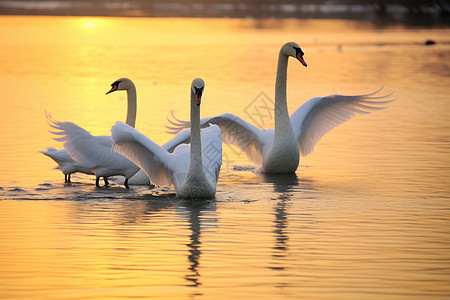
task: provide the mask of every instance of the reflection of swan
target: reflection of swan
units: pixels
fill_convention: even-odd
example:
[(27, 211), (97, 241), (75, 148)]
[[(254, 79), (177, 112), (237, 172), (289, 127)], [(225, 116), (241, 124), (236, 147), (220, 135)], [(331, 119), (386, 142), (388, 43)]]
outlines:
[[(183, 144), (179, 146), (170, 154), (165, 148), (159, 146), (139, 132), (131, 127), (119, 122), (111, 128), (115, 150), (124, 155), (139, 166), (150, 178), (152, 182), (158, 185), (174, 185), (177, 196), (198, 198), (205, 197), (214, 197), (216, 189), (216, 184), (222, 160), (222, 151), (220, 131), (216, 125), (200, 132), (200, 102), (204, 87), (204, 81), (198, 78), (193, 80), (191, 87), (191, 136), (190, 145)], [(173, 140), (179, 140), (176, 136)]]
[[(273, 260), (267, 268), (277, 271), (284, 272), (288, 267), (288, 262), (286, 259), (289, 255), (290, 244), (289, 243), (290, 238), (289, 221), (289, 215), (288, 210), (291, 205), (292, 192), (297, 188), (299, 188), (299, 181), (297, 176), (294, 172), (293, 174), (263, 174), (263, 178), (265, 182), (273, 184), (274, 191), (278, 193), (278, 199), (274, 207), (273, 233), (275, 237), (272, 256)], [(285, 281), (277, 283), (277, 286), (282, 287), (287, 286)], [(282, 279), (283, 275), (278, 277)]]
[(189, 282), (189, 286), (200, 286), (200, 274), (198, 268), (200, 263), (201, 249), (201, 225), (200, 221), (201, 211), (199, 207), (192, 206), (188, 207), (189, 211), (189, 228), (191, 231), (189, 243), (187, 244), (189, 251), (188, 259), (190, 263), (189, 269), (189, 273), (184, 278)]
[[(274, 230), (276, 240), (273, 249), (279, 251), (286, 251), (289, 247), (288, 243), (289, 239), (288, 230), (288, 214), (286, 210), (290, 205), (290, 196), (284, 195), (279, 197), (280, 198), (275, 207), (275, 211)], [(283, 258), (287, 255), (282, 255)], [(278, 258), (279, 256), (273, 255)]]
[(285, 193), (292, 192), (294, 189), (299, 187), (299, 180), (296, 173), (275, 174), (265, 173), (266, 174), (262, 174), (262, 175), (264, 182), (268, 183), (273, 184), (274, 190), (275, 192), (280, 193)]
[(54, 160), (59, 166), (62, 172), (65, 176), (65, 182), (70, 184), (71, 180), (70, 178), (73, 173), (79, 172), (87, 174), (94, 174), (91, 169), (85, 167), (71, 158), (69, 154), (64, 150), (58, 150), (49, 146), (46, 151), (39, 151), (39, 153), (46, 155)]
[(285, 194), (280, 196), (279, 200), (275, 206), (273, 225), (273, 231), (275, 239), (272, 249), (272, 260), (269, 264), (268, 268), (275, 271), (280, 272), (277, 277), (280, 281), (275, 284), (277, 287), (282, 288), (286, 287), (288, 283), (285, 280), (286, 276), (284, 276), (286, 271), (290, 266), (289, 260), (290, 244), (289, 215), (288, 210), (291, 205), (290, 196)]
[[(315, 145), (323, 135), (333, 128), (347, 121), (358, 113), (366, 113), (385, 108), (380, 105), (393, 101), (379, 101), (391, 95), (375, 97), (376, 92), (367, 95), (351, 96), (335, 95), (313, 98), (305, 103), (289, 117), (288, 113), (286, 95), (287, 68), (289, 56), (296, 58), (306, 67), (307, 65), (303, 58), (304, 53), (296, 43), (287, 43), (281, 49), (279, 54), (275, 92), (275, 129), (262, 130), (231, 114), (224, 114), (201, 120), (201, 125), (205, 127), (209, 124), (215, 124), (219, 126), (223, 135), (224, 142), (235, 145), (245, 152), (250, 160), (261, 167), (259, 171), (270, 173), (290, 173), (295, 172), (299, 164), (299, 152), (305, 156), (311, 153)], [(171, 122), (175, 127), (167, 127), (175, 133), (188, 126), (188, 122), (178, 120)]]
[[(126, 158), (119, 154), (111, 151), (112, 141), (110, 136), (93, 136), (87, 131), (75, 124), (70, 122), (58, 122), (50, 119), (50, 126), (60, 131), (52, 133), (63, 136), (59, 138), (55, 138), (55, 140), (64, 141), (64, 147), (72, 158), (87, 168), (93, 170), (96, 176), (96, 186), (99, 186), (99, 178), (104, 176), (104, 178), (115, 175), (121, 175), (125, 177), (124, 185), (128, 188), (128, 180), (139, 171), (139, 168)], [(126, 78), (121, 78), (113, 83), (110, 90), (107, 94), (117, 90), (127, 90), (128, 109), (126, 121), (129, 125), (134, 127), (136, 116), (136, 88), (132, 81)]]
[[(275, 213), (274, 228), (273, 232), (275, 233), (276, 240), (273, 248), (275, 253), (273, 257), (277, 259), (278, 263), (281, 263), (280, 258), (286, 257), (286, 252), (289, 248), (288, 241), (289, 241), (288, 228), (288, 217), (287, 208), (291, 205), (290, 199), (292, 196), (291, 192), (292, 192), (297, 188), (299, 188), (299, 181), (297, 175), (294, 173), (288, 173), (286, 174), (264, 174), (262, 175), (265, 182), (273, 184), (275, 192), (279, 193), (278, 201), (275, 207)], [(274, 269), (281, 270), (285, 268), (277, 266), (272, 268)]]

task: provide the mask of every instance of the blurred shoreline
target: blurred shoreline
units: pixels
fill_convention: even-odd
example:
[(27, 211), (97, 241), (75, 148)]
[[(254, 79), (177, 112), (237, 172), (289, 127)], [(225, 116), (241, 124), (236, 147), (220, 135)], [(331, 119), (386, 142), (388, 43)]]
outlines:
[(422, 0), (397, 0), (392, 1), (378, 0), (356, 0), (326, 1), (320, 0), (298, 1), (278, 1), (262, 0), (242, 2), (235, 0), (190, 1), (186, 0), (170, 1), (153, 0), (145, 1), (140, 0), (130, 1), (105, 1), (101, 0), (79, 1), (70, 0), (48, 1), (21, 0), (17, 1), (9, 0), (0, 0), (0, 15), (36, 15), (59, 16), (90, 16), (125, 17), (160, 17), (223, 18), (247, 18), (264, 19), (271, 18), (326, 19), (344, 19), (367, 20), (376, 22), (421, 24), (426, 25), (435, 25), (448, 27), (450, 23), (450, 3), (445, 0), (426, 1)]

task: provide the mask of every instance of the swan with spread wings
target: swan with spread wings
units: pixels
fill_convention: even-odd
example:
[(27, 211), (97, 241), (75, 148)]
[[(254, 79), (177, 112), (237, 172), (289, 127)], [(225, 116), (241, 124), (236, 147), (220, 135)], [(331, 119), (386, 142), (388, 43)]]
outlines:
[[(232, 114), (228, 113), (208, 118), (201, 119), (200, 123), (202, 127), (206, 127), (210, 124), (215, 124), (219, 126), (222, 134), (222, 138), (224, 142), (238, 147), (245, 152), (250, 161), (259, 166), (258, 171), (265, 173), (292, 173), (297, 170), (300, 159), (300, 155), (305, 156), (311, 153), (320, 138), (333, 128), (349, 120), (358, 114), (368, 113), (386, 108), (385, 105), (393, 101), (395, 99), (386, 99), (393, 94), (377, 96), (381, 89), (369, 94), (352, 96), (338, 95), (312, 98), (301, 106), (289, 117), (287, 108), (286, 89), (288, 58), (292, 57), (297, 59), (304, 67), (308, 67), (303, 57), (304, 53), (298, 44), (291, 42), (284, 45), (279, 52), (275, 89), (275, 105), (274, 109), (275, 129), (261, 129)], [(189, 126), (189, 122), (179, 120), (174, 117), (175, 121), (169, 120), (172, 125), (167, 127), (171, 133), (178, 133)]]
[[(51, 132), (59, 136), (55, 140), (63, 142), (65, 150), (71, 158), (87, 169), (92, 170), (96, 177), (96, 186), (99, 187), (99, 180), (102, 176), (105, 181), (105, 185), (108, 185), (107, 177), (117, 175), (125, 176), (124, 186), (128, 188), (129, 179), (140, 171), (138, 167), (122, 155), (111, 151), (113, 143), (110, 136), (94, 136), (81, 127), (71, 122), (61, 122), (53, 120), (50, 116), (47, 116), (51, 127), (58, 131)], [(134, 128), (136, 117), (136, 89), (134, 84), (129, 78), (121, 78), (111, 84), (111, 88), (106, 94), (119, 90), (125, 90), (127, 93), (127, 114), (126, 123)], [(146, 184), (149, 184), (149, 179), (143, 178)]]
[[(219, 126), (213, 125), (200, 131), (200, 105), (204, 87), (204, 80), (197, 78), (192, 81), (191, 87), (190, 108), (191, 114), (190, 131), (183, 131), (173, 139), (161, 147), (135, 129), (121, 122), (117, 122), (111, 129), (114, 146), (114, 150), (125, 156), (142, 169), (149, 177), (154, 184), (162, 186), (173, 186), (178, 197), (189, 198), (205, 198), (214, 197), (216, 190), (216, 186), (222, 161), (222, 142)], [(186, 140), (190, 140), (190, 144), (185, 144)]]

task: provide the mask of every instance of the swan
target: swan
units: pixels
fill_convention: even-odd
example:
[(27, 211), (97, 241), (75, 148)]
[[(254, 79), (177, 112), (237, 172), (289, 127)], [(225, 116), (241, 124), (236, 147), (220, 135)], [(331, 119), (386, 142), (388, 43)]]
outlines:
[[(65, 176), (65, 183), (71, 183), (71, 174), (79, 172), (90, 175), (94, 175), (94, 172), (73, 159), (67, 152), (67, 151), (63, 149), (59, 150), (55, 148), (51, 147), (46, 147), (47, 151), (38, 151), (38, 153), (41, 153), (49, 157), (55, 161), (58, 165), (58, 167)], [(109, 184), (109, 183), (106, 177), (104, 177), (105, 186)], [(46, 115), (47, 119), (51, 118), (47, 113)]]
[[(306, 68), (307, 64), (303, 58), (304, 53), (298, 44), (290, 42), (281, 47), (279, 54), (275, 88), (275, 105), (274, 109), (275, 123), (275, 129), (260, 129), (238, 117), (228, 113), (208, 118), (201, 119), (201, 128), (213, 123), (219, 126), (225, 143), (237, 146), (245, 152), (250, 161), (258, 166), (257, 172), (268, 173), (292, 173), (297, 170), (300, 159), (300, 155), (305, 156), (313, 152), (313, 148), (320, 138), (333, 128), (347, 121), (356, 115), (387, 108), (380, 105), (386, 104), (395, 100), (383, 101), (379, 100), (389, 97), (393, 93), (383, 96), (375, 96), (382, 88), (370, 94), (353, 96), (337, 95), (322, 97), (316, 97), (309, 100), (301, 106), (289, 117), (286, 96), (286, 89), (288, 58), (293, 56)], [(189, 126), (189, 122), (177, 120), (171, 112), (174, 120), (167, 120), (174, 126), (166, 126), (170, 133), (176, 133)]]
[(78, 172), (91, 175), (94, 174), (91, 169), (84, 166), (72, 159), (72, 157), (64, 150), (58, 150), (52, 147), (47, 147), (47, 151), (37, 151), (49, 157), (55, 161), (58, 165), (60, 169), (65, 176), (65, 182), (70, 184), (71, 180), (71, 174)]
[[(62, 136), (54, 140), (64, 142), (64, 148), (71, 157), (85, 167), (92, 170), (96, 177), (96, 186), (99, 187), (99, 181), (100, 177), (104, 177), (106, 186), (108, 184), (107, 177), (115, 175), (121, 175), (125, 177), (124, 186), (129, 189), (128, 180), (138, 172), (139, 168), (125, 157), (117, 153), (111, 151), (113, 143), (110, 136), (92, 136), (89, 132), (77, 125), (71, 122), (59, 122), (54, 120), (48, 116), (50, 126), (59, 131), (51, 133)], [(111, 84), (111, 88), (106, 94), (119, 90), (127, 90), (127, 105), (128, 103), (126, 122), (128, 125), (134, 127), (136, 118), (136, 89), (134, 84), (129, 78), (120, 78)]]
[[(153, 183), (162, 186), (173, 186), (178, 197), (187, 198), (197, 198), (214, 197), (216, 190), (216, 186), (222, 161), (222, 146), (219, 126), (213, 125), (200, 132), (200, 105), (204, 87), (204, 80), (197, 78), (192, 81), (190, 95), (190, 105), (191, 115), (190, 132), (183, 131), (173, 139), (161, 147), (133, 128), (119, 121), (111, 128), (114, 149), (128, 158), (141, 168), (150, 178)], [(190, 145), (186, 144), (177, 145), (184, 139), (190, 135)], [(166, 150), (178, 145), (172, 153)]]

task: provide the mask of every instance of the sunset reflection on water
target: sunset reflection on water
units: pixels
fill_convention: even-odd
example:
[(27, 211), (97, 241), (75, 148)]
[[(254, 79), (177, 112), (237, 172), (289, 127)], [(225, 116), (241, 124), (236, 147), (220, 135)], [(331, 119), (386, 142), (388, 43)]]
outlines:
[[(0, 220), (0, 264), (2, 268), (0, 296), (6, 298), (60, 299), (152, 297), (158, 299), (214, 298), (277, 299), (316, 299), (439, 298), (449, 296), (448, 209), (450, 160), (449, 29), (428, 29), (397, 26), (378, 28), (367, 22), (335, 20), (170, 19), (53, 17), (1, 17), (0, 77), (2, 117), (0, 121), (0, 199)], [(113, 183), (110, 188), (95, 189), (93, 177), (75, 174), (72, 185), (64, 185), (61, 171), (53, 169), (56, 163), (36, 152), (47, 147), (63, 148), (62, 144), (52, 139), (45, 116), (46, 111), (57, 120), (74, 122), (96, 135), (109, 135), (111, 126), (126, 116), (126, 95), (123, 91), (105, 96), (112, 82), (121, 77), (131, 78), (137, 86), (138, 104), (136, 128), (160, 145), (172, 138), (164, 126), (172, 110), (177, 119), (189, 119), (189, 89), (192, 78), (202, 77), (206, 84), (201, 117), (233, 113), (263, 128), (274, 127), (271, 113), (255, 116), (255, 105), (272, 106), (278, 49), (287, 41), (296, 41), (302, 46), (308, 68), (290, 59), (288, 71), (288, 106), (290, 114), (311, 97), (335, 94), (361, 94), (374, 91), (384, 85), (383, 93), (395, 92), (396, 99), (386, 110), (360, 116), (331, 131), (316, 145), (314, 154), (302, 158), (296, 174), (288, 176), (270, 176), (254, 173), (250, 162), (239, 149), (224, 144), (224, 160), (216, 197), (205, 202), (181, 201), (167, 188), (132, 187), (129, 191)], [(439, 41), (433, 48), (422, 45), (429, 37)]]

